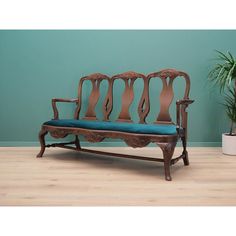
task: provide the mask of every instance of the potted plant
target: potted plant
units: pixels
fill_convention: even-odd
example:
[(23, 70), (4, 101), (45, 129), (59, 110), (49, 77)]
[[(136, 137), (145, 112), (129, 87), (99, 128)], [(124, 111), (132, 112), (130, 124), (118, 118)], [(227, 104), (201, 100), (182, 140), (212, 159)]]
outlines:
[(224, 94), (224, 98), (225, 102), (222, 104), (226, 107), (226, 112), (231, 122), (230, 129), (229, 133), (222, 134), (222, 150), (224, 154), (232, 155), (236, 155), (236, 134), (234, 130), (234, 126), (236, 122), (236, 60), (230, 52), (224, 53), (216, 50), (217, 54), (217, 60), (218, 62), (210, 72), (208, 77), (214, 84), (219, 86), (220, 92)]

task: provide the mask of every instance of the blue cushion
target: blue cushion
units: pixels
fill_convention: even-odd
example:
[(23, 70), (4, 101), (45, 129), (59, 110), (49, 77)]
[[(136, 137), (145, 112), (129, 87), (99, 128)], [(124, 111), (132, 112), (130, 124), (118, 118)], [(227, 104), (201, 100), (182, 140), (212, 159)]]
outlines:
[(66, 119), (60, 119), (58, 120), (51, 120), (44, 123), (44, 125), (56, 126), (63, 127), (71, 127), (82, 128), (98, 130), (106, 130), (117, 131), (133, 133), (146, 134), (154, 134), (167, 135), (171, 135), (176, 134), (176, 126), (174, 125), (151, 124), (142, 124), (121, 122), (99, 121), (84, 120)]
[(60, 119), (62, 120), (51, 120), (44, 123), (44, 125), (56, 126), (65, 127), (71, 127), (82, 128), (100, 130), (105, 130), (118, 131), (131, 133), (148, 134), (163, 134), (161, 135), (168, 134), (176, 134), (176, 126), (174, 125), (149, 124), (140, 124), (132, 123), (120, 122), (102, 121), (80, 120), (64, 119)]

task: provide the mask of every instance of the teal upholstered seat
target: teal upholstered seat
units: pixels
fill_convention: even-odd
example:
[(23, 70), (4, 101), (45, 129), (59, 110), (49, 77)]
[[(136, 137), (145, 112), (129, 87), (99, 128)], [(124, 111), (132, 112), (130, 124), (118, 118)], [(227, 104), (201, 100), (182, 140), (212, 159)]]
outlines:
[(116, 131), (133, 133), (146, 134), (172, 135), (177, 133), (176, 132), (176, 126), (174, 125), (151, 124), (142, 124), (132, 123), (120, 122), (100, 121), (82, 120), (68, 119), (62, 119), (58, 120), (51, 120), (44, 123), (44, 125), (63, 127), (83, 128), (97, 130), (105, 130)]

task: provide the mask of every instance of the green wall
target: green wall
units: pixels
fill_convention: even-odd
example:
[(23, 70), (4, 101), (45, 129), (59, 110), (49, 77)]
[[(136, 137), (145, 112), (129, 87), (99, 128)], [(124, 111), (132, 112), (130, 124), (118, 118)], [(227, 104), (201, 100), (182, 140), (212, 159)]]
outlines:
[[(176, 68), (187, 72), (191, 77), (191, 97), (195, 102), (189, 109), (189, 140), (194, 146), (202, 145), (209, 146), (220, 145), (221, 133), (227, 130), (228, 126), (223, 107), (219, 105), (220, 97), (217, 91), (209, 88), (206, 77), (215, 55), (214, 49), (225, 51), (229, 50), (236, 56), (236, 31), (212, 31), (156, 30), (152, 31), (146, 30), (130, 30), (112, 31), (96, 30), (34, 31), (9, 31), (1, 30), (0, 36), (0, 145), (30, 145), (37, 141), (37, 136), (41, 123), (52, 118), (51, 103), (51, 98), (55, 97), (76, 98), (79, 78), (90, 73), (99, 72), (111, 75), (131, 70), (146, 74), (165, 68)], [(159, 81), (153, 81), (150, 91), (153, 113), (148, 117), (148, 121), (154, 121), (158, 111), (158, 94), (160, 90), (160, 85)], [(143, 85), (140, 80), (135, 87), (136, 95), (134, 105), (130, 108), (135, 121), (137, 121), (136, 105)], [(72, 116), (74, 105), (66, 104), (59, 107), (66, 118)], [(120, 101), (117, 98), (111, 118), (115, 119), (119, 111)], [(181, 80), (179, 83), (175, 83), (177, 98), (183, 90), (183, 84)], [(90, 85), (86, 83), (83, 95), (85, 105), (87, 101), (86, 96), (90, 89)], [(117, 82), (116, 96), (122, 93), (123, 84)], [(97, 107), (100, 118), (102, 113), (100, 111), (101, 99)], [(106, 83), (101, 87), (105, 93)], [(105, 145), (116, 145), (111, 143), (105, 143)], [(107, 140), (112, 143), (118, 140)], [(170, 110), (174, 114), (174, 106)]]

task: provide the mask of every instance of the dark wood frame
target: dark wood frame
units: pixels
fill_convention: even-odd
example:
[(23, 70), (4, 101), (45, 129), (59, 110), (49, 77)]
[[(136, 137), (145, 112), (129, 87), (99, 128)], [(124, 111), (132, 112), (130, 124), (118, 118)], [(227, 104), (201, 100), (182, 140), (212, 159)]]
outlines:
[[(177, 133), (174, 135), (163, 135), (141, 134), (102, 130), (96, 130), (80, 128), (62, 127), (43, 125), (39, 134), (39, 140), (41, 145), (41, 149), (37, 157), (42, 157), (46, 147), (58, 147), (70, 149), (82, 152), (86, 152), (110, 155), (118, 157), (130, 158), (160, 162), (164, 162), (165, 179), (171, 181), (170, 166), (176, 163), (178, 160), (183, 159), (184, 165), (189, 165), (188, 153), (186, 148), (187, 142), (187, 113), (186, 108), (194, 101), (189, 99), (190, 83), (189, 77), (186, 73), (172, 69), (166, 69), (159, 72), (152, 73), (147, 76), (134, 72), (128, 72), (116, 75), (111, 78), (103, 74), (97, 73), (81, 78), (78, 91), (78, 98), (74, 99), (62, 99), (58, 98), (52, 99), (52, 106), (54, 114), (54, 119), (59, 119), (59, 113), (56, 104), (59, 102), (77, 103), (74, 115), (74, 119), (78, 119), (82, 104), (82, 92), (83, 82), (87, 80), (91, 81), (92, 85), (92, 90), (89, 99), (89, 104), (84, 119), (89, 120), (97, 120), (95, 111), (95, 107), (98, 101), (100, 93), (100, 85), (103, 80), (108, 80), (108, 91), (103, 104), (104, 121), (109, 121), (109, 116), (113, 108), (113, 88), (115, 80), (120, 79), (124, 81), (125, 85), (125, 89), (122, 96), (122, 108), (117, 121), (120, 122), (132, 122), (129, 112), (129, 108), (133, 100), (134, 96), (133, 86), (136, 79), (141, 78), (144, 82), (144, 86), (143, 93), (138, 106), (138, 112), (140, 120), (139, 123), (146, 124), (145, 120), (150, 110), (149, 85), (151, 79), (156, 78), (162, 79), (163, 87), (160, 96), (160, 111), (155, 123), (160, 124), (173, 124), (169, 112), (169, 108), (174, 96), (173, 87), (172, 87), (174, 79), (181, 77), (185, 79), (186, 85), (183, 99), (176, 102), (176, 117)], [(100, 142), (107, 138), (114, 138), (123, 139), (127, 145), (135, 148), (147, 146), (150, 143), (155, 143), (161, 148), (164, 158), (154, 158), (139, 156), (135, 156), (97, 151), (81, 148), (78, 135), (83, 135), (85, 139), (91, 142)], [(75, 141), (64, 143), (56, 143), (45, 145), (45, 135), (48, 133), (55, 138), (63, 138), (70, 134), (75, 134)], [(172, 159), (176, 144), (180, 138), (183, 146), (183, 153), (178, 157)]]

